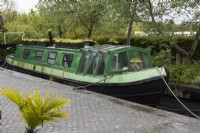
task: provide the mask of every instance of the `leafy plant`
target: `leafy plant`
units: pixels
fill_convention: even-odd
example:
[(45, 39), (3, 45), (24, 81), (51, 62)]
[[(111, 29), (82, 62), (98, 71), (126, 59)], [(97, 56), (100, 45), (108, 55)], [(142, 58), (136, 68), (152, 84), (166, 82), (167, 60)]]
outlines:
[(24, 93), (25, 92), (14, 89), (7, 88), (5, 89), (0, 89), (0, 94), (1, 94), (9, 99), (16, 104), (19, 108), (20, 114), (21, 114), (20, 118), (27, 124), (26, 131), (26, 133), (35, 133), (38, 131), (37, 127), (39, 126), (43, 126), (45, 123), (50, 122), (55, 122), (59, 120), (61, 118), (69, 118), (69, 115), (65, 112), (61, 112), (60, 108), (70, 103), (70, 101), (69, 99), (65, 99), (61, 97), (55, 96), (57, 97), (54, 97), (48, 94), (43, 98), (42, 98), (40, 93), (39, 90), (37, 90), (33, 93), (31, 93), (26, 97), (25, 98)]
[(170, 64), (172, 65), (168, 65), (168, 67), (170, 71), (170, 82), (177, 83), (189, 84), (196, 85), (200, 85), (200, 79), (199, 64), (195, 64), (185, 65), (182, 64), (178, 65), (174, 65)]
[(171, 56), (171, 52), (170, 49), (165, 49), (167, 50), (161, 50), (157, 53), (154, 53), (153, 58), (154, 56), (154, 64), (159, 65), (164, 65), (172, 63), (170, 61)]

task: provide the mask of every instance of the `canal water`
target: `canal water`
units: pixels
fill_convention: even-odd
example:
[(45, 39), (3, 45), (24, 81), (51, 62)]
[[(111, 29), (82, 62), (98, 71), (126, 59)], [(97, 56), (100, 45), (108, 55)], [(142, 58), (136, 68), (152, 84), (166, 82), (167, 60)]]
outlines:
[[(188, 113), (174, 97), (169, 95), (164, 95), (162, 99), (157, 107), (157, 108), (172, 112), (185, 115), (187, 116), (191, 116), (192, 118), (191, 114)], [(186, 99), (179, 98), (184, 105), (188, 108), (194, 113), (198, 116), (200, 117), (200, 102), (188, 100)]]

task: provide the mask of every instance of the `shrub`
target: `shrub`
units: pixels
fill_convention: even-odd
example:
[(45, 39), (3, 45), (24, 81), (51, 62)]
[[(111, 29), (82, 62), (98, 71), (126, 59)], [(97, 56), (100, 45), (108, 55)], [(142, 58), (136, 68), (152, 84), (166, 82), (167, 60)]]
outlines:
[(43, 126), (45, 123), (50, 122), (55, 122), (59, 120), (61, 118), (69, 118), (68, 114), (65, 112), (61, 112), (59, 108), (69, 104), (70, 103), (69, 99), (64, 99), (60, 97), (57, 96), (55, 97), (50, 96), (52, 95), (46, 94), (45, 98), (42, 98), (38, 89), (37, 91), (36, 89), (35, 93), (30, 93), (26, 98), (24, 95), (23, 91), (20, 91), (15, 89), (5, 88), (7, 89), (2, 89), (0, 90), (0, 94), (1, 94), (9, 99), (16, 104), (19, 108), (20, 114), (21, 114), (21, 118), (27, 125), (26, 129), (26, 133), (35, 133), (38, 131), (37, 127), (39, 126)]
[(200, 85), (200, 79), (199, 64), (195, 64), (185, 65), (181, 64), (179, 65), (168, 65), (168, 67), (170, 71), (170, 82), (177, 83), (189, 84), (196, 85)]

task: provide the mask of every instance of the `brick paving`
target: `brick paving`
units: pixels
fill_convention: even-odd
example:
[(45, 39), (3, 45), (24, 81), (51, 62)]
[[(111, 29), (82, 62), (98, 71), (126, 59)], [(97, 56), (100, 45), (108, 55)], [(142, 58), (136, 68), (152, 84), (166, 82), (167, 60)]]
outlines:
[[(168, 112), (153, 108), (148, 107), (134, 103), (129, 102), (106, 96), (83, 90), (84, 91), (73, 91), (72, 87), (58, 83), (31, 76), (8, 70), (0, 69), (0, 88), (4, 88), (8, 87), (23, 90), (27, 94), (34, 91), (37, 87), (41, 91), (42, 95), (49, 93), (53, 95), (58, 95), (71, 100), (71, 105), (63, 108), (63, 111), (67, 111), (71, 117), (68, 119), (62, 119), (56, 123), (50, 123), (39, 129), (38, 133), (144, 133), (148, 132), (151, 133), (155, 132), (160, 133), (175, 133), (179, 132), (184, 133), (200, 133), (199, 123), (200, 121), (196, 119)], [(0, 122), (0, 133), (24, 133), (26, 125), (20, 120), (19, 116), (19, 112), (17, 106), (7, 99), (0, 95), (0, 108), (2, 116), (2, 120)]]

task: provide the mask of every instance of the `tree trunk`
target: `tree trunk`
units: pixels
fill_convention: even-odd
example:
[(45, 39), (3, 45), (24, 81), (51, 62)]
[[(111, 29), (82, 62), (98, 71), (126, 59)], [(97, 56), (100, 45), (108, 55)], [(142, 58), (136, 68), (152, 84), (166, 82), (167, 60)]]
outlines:
[(176, 65), (180, 65), (180, 54), (178, 52), (176, 55)]
[(4, 24), (2, 16), (0, 14), (0, 28), (3, 33), (7, 32), (7, 30), (4, 26)]
[(150, 0), (148, 0), (149, 12), (153, 23), (154, 21), (155, 23), (155, 21), (152, 9), (152, 4)]
[[(133, 11), (130, 16), (129, 26), (128, 27), (127, 40), (126, 44), (129, 45), (130, 45), (131, 35), (132, 31), (132, 27), (134, 20), (134, 18), (136, 14), (136, 12), (137, 0), (135, 0), (134, 2), (133, 9), (134, 7)], [(132, 8), (132, 7), (131, 6), (131, 8)]]
[(93, 26), (92, 26), (88, 28), (88, 38), (91, 38), (92, 36)]
[(199, 24), (199, 28), (194, 38), (194, 40), (190, 50), (189, 54), (186, 58), (186, 62), (184, 63), (189, 64), (192, 57), (193, 56), (197, 46), (199, 37), (200, 35), (200, 26)]
[(145, 2), (147, 1), (143, 1), (145, 5), (148, 9), (149, 10), (149, 14), (153, 23), (153, 25), (156, 29), (156, 30), (159, 34), (163, 34), (163, 32), (159, 25), (157, 25), (157, 21), (156, 23), (153, 12), (153, 8), (151, 0), (148, 0), (148, 3)]
[(133, 16), (130, 20), (128, 28), (127, 39), (127, 45), (130, 45), (131, 36), (132, 30), (133, 20), (134, 22), (133, 18)]
[(63, 33), (62, 30), (61, 25), (58, 26), (59, 37), (62, 38)]

